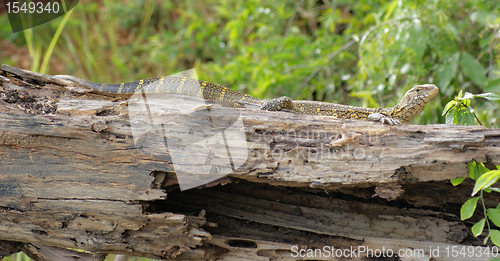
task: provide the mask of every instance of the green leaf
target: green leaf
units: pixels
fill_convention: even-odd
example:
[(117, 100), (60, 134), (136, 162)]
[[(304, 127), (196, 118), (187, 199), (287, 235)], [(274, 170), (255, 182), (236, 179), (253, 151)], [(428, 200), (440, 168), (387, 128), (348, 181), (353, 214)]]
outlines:
[(487, 243), (489, 238), (490, 238), (490, 235), (489, 234), (484, 238), (483, 243), (485, 246), (486, 244)]
[(485, 217), (478, 222), (472, 226), (471, 230), (473, 234), (475, 237), (479, 236), (482, 232), (484, 228), (485, 222)]
[(498, 246), (500, 246), (500, 231), (491, 229), (489, 232), (489, 234), (493, 243)]
[(458, 177), (460, 178), (452, 179), (450, 181), (454, 187), (455, 186), (456, 186), (460, 184), (464, 181), (466, 177)]
[(493, 191), (499, 193), (500, 193), (500, 188), (491, 187), (491, 189), (490, 187), (491, 191)]
[(489, 208), (487, 211), (488, 218), (498, 227), (500, 227), (500, 210), (493, 208)]
[(489, 80), (485, 87), (484, 86), (484, 91), (495, 93), (500, 92), (500, 78), (493, 80)]
[(387, 7), (387, 11), (383, 19), (383, 21), (387, 21), (389, 19), (393, 12), (396, 7), (397, 7), (399, 0), (395, 0), (390, 3), (389, 3)]
[(445, 89), (447, 88), (454, 77), (455, 77), (458, 65), (459, 55), (461, 55), (457, 52), (452, 55), (437, 68), (437, 74), (439, 78), (439, 82), (438, 83), (440, 87), (440, 88)]
[(464, 52), (461, 56), (460, 63), (461, 61), (461, 66), (464, 73), (472, 82), (478, 86), (482, 87), (485, 85), (486, 81), (485, 70), (482, 64), (481, 64), (470, 54), (466, 52)]
[(460, 212), (461, 216), (461, 220), (464, 220), (470, 218), (473, 214), (476, 208), (477, 202), (479, 198), (480, 197), (475, 197), (466, 201), (462, 206)]
[(490, 171), (490, 169), (486, 168), (483, 163), (478, 163), (477, 166), (479, 174), (480, 175), (481, 175)]
[(458, 125), (462, 125), (467, 126), (473, 125), (475, 122), (474, 110), (470, 107), (466, 107), (459, 110), (458, 111), (455, 119)]
[(500, 100), (500, 95), (492, 93), (484, 93), (475, 95), (473, 96), (477, 97), (481, 97), (489, 100)]
[(459, 38), (459, 34), (457, 28), (451, 23), (447, 23), (443, 29), (445, 29), (451, 39), (455, 40), (454, 41)]
[(446, 113), (445, 123), (448, 124), (453, 124), (454, 121), (454, 117), (452, 113), (448, 113), (447, 115)]
[(480, 23), (485, 26), (489, 26), (493, 25), (494, 21), (497, 19), (497, 15), (493, 12), (491, 12), (491, 13), (484, 10), (480, 10), (475, 12), (474, 12), (470, 15), (470, 19), (474, 22), (476, 22)]
[(456, 101), (454, 100), (452, 100), (446, 104), (443, 110), (442, 115), (443, 116), (448, 113), (451, 108), (453, 108), (453, 107), (456, 103)]
[(500, 177), (500, 170), (493, 170), (495, 171), (490, 171), (485, 173), (478, 178), (475, 185), (473, 190), (472, 195), (473, 196), (480, 190), (488, 187), (495, 183)]
[(466, 91), (464, 95), (461, 99), (460, 97), (461, 100), (469, 99), (474, 97), (474, 94), (467, 92)]
[(469, 177), (474, 180), (477, 180), (479, 177), (480, 176), (476, 161), (473, 161), (468, 164), (469, 172)]
[[(468, 107), (470, 106), (471, 102), (472, 101), (468, 98), (466, 99), (461, 100), (463, 106)], [(468, 93), (466, 91), (466, 97)]]
[[(408, 30), (410, 35), (409, 36), (411, 40), (407, 42), (407, 46), (414, 51), (415, 54), (414, 59), (420, 61), (424, 55), (426, 50), (428, 46), (429, 36), (425, 33), (423, 33), (422, 27), (421, 23), (413, 23), (412, 27)], [(437, 74), (441, 75), (440, 73), (445, 73), (446, 69), (446, 63), (441, 66), (437, 68), (442, 70)], [(440, 88), (444, 87), (439, 83)], [(450, 80), (451, 82), (451, 77)], [(446, 87), (448, 86), (443, 86)]]

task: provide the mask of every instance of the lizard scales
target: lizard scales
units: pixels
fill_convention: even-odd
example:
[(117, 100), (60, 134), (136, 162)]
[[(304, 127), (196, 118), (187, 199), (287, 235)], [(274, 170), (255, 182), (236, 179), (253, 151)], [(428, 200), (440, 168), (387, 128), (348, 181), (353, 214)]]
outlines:
[(391, 124), (407, 123), (423, 110), (425, 106), (430, 100), (436, 96), (439, 90), (434, 84), (428, 84), (418, 85), (409, 90), (404, 96), (400, 102), (393, 107), (387, 108), (367, 108), (323, 102), (303, 100), (293, 100), (287, 97), (282, 97), (274, 99), (268, 100), (259, 99), (249, 95), (237, 92), (219, 85), (207, 82), (184, 77), (162, 77), (146, 79), (127, 83), (115, 84), (100, 84), (91, 82), (72, 76), (59, 75), (58, 78), (72, 81), (100, 92), (125, 95), (130, 95), (136, 92), (153, 93), (168, 93), (188, 95), (206, 99), (210, 101), (219, 101), (228, 103), (235, 107), (241, 107), (241, 102), (250, 103), (260, 105), (261, 109), (274, 111), (283, 110), (288, 110), (305, 114), (332, 116), (339, 118), (375, 121)]

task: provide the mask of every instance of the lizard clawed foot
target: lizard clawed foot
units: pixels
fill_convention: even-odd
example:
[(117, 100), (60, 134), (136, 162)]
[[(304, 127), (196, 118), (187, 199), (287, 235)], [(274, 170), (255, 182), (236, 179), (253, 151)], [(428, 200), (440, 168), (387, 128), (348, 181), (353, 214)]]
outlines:
[(399, 120), (391, 118), (380, 113), (373, 113), (367, 116), (367, 120), (377, 122), (381, 122), (382, 124), (395, 125), (401, 124), (401, 122)]
[(283, 109), (293, 110), (293, 102), (291, 98), (284, 96), (282, 97), (273, 99), (263, 102), (260, 108), (261, 110), (276, 111), (280, 111)]

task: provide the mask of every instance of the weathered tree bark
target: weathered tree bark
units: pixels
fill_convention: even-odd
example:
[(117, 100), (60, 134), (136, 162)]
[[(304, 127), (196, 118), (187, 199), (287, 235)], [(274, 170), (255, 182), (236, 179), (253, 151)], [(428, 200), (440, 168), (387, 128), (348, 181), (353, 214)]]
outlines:
[[(208, 259), (246, 260), (295, 259), (314, 250), (389, 249), (394, 252), (420, 250), (434, 260), (470, 260), (467, 256), (450, 257), (449, 252), (454, 247), (482, 246), (480, 240), (470, 236), (470, 224), (460, 222), (457, 216), (461, 205), (468, 199), (472, 188), (471, 181), (454, 188), (449, 183), (449, 179), (468, 175), (467, 163), (473, 160), (491, 165), (500, 165), (500, 130), (475, 126), (435, 125), (424, 126), (414, 125), (387, 126), (376, 123), (290, 113), (228, 108), (221, 104), (205, 105), (204, 101), (182, 96), (138, 96), (130, 100), (97, 93), (58, 79), (48, 78), (4, 65), (0, 74), (0, 230), (0, 256), (38, 245), (83, 249), (97, 254), (118, 253), (161, 259), (197, 260)], [(134, 101), (146, 98), (149, 111), (141, 116), (132, 110)], [(332, 260), (327, 251), (316, 251), (314, 260)], [(490, 194), (486, 205), (496, 206), (500, 197)], [(217, 141), (201, 142), (223, 136), (222, 156)], [(364, 253), (358, 253), (352, 260), (361, 260)], [(215, 182), (209, 179), (231, 173)], [(12, 246), (15, 250), (3, 250), (3, 246)], [(40, 246), (34, 252), (46, 249)]]

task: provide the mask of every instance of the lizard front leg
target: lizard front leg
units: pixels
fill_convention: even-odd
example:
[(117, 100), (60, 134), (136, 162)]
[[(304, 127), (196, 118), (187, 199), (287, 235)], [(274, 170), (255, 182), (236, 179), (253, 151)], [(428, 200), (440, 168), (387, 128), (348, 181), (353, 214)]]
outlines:
[(369, 121), (380, 122), (384, 124), (393, 125), (397, 125), (402, 123), (398, 120), (385, 115), (377, 112), (378, 113), (373, 113), (369, 115), (368, 115), (366, 119)]

